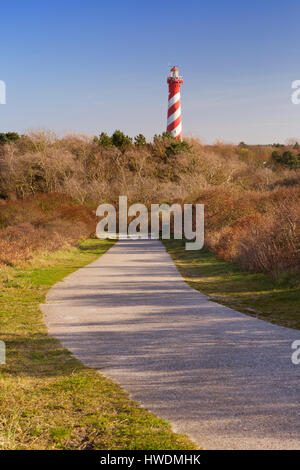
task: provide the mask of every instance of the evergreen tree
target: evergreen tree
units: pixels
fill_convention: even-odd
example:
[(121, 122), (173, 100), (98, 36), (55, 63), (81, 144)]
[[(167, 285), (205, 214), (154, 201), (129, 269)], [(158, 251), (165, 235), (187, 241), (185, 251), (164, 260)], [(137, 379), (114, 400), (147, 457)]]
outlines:
[(135, 145), (139, 147), (142, 146), (146, 145), (146, 139), (144, 135), (142, 134), (137, 134), (139, 135), (135, 136), (134, 141)]
[(123, 152), (129, 147), (132, 145), (132, 138), (129, 137), (119, 130), (116, 130), (113, 134), (111, 138), (112, 144)]
[(105, 132), (101, 132), (100, 136), (99, 137), (99, 145), (100, 145), (105, 148), (113, 147), (112, 138), (108, 136)]

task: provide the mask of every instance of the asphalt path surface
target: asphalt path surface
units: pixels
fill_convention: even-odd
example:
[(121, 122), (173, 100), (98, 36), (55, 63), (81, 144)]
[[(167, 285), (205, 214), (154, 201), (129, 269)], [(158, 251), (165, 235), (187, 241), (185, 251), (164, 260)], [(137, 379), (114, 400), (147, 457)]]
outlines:
[(73, 273), (49, 290), (46, 303), (41, 306), (50, 334), (58, 339), (81, 361), (122, 386), (132, 398), (157, 415), (171, 422), (175, 431), (188, 434), (198, 445), (208, 449), (300, 449), (300, 365), (294, 365), (291, 360), (293, 340), (300, 340), (300, 331), (284, 328), (256, 319), (214, 302), (185, 283), (168, 253), (158, 240), (121, 240), (95, 262)]

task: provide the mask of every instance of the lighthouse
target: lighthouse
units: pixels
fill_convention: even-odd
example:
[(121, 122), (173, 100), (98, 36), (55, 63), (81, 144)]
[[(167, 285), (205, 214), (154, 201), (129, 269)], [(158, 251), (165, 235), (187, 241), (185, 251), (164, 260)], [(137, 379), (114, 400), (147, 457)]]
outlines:
[(178, 70), (175, 66), (172, 67), (168, 76), (167, 81), (169, 89), (168, 102), (167, 128), (167, 132), (172, 133), (175, 138), (182, 140), (182, 133), (181, 114), (180, 91), (180, 86), (183, 82), (182, 77), (178, 74)]

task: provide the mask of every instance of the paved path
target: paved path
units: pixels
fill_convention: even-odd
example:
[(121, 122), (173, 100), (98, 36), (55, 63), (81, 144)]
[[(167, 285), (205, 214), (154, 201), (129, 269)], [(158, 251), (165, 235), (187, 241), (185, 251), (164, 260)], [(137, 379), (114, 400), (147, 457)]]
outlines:
[(125, 241), (120, 241), (98, 260), (72, 274), (49, 290), (46, 304), (42, 306), (50, 333), (57, 338), (77, 357), (119, 384), (148, 409), (171, 422), (175, 431), (186, 433), (200, 445), (207, 449), (285, 449), (300, 448), (300, 367), (291, 363), (291, 341), (300, 338), (300, 331), (280, 327), (255, 319), (213, 302), (187, 285), (178, 272), (172, 260), (159, 241)]

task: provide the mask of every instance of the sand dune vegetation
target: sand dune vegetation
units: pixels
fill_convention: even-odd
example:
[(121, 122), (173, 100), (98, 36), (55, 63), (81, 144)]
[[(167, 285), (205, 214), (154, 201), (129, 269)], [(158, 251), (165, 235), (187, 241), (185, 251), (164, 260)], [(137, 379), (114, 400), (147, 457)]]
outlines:
[(94, 208), (102, 202), (117, 202), (119, 195), (127, 195), (129, 203), (138, 202), (149, 204), (157, 202), (205, 203), (206, 245), (219, 257), (234, 261), (251, 270), (269, 272), (275, 279), (286, 273), (297, 274), (300, 268), (299, 234), (300, 214), (300, 167), (299, 146), (297, 142), (291, 142), (286, 146), (278, 144), (260, 146), (241, 144), (237, 145), (218, 142), (213, 145), (205, 145), (196, 139), (187, 139), (181, 143), (166, 134), (156, 135), (150, 143), (140, 134), (133, 139), (117, 130), (111, 137), (102, 132), (97, 138), (80, 135), (68, 135), (60, 138), (51, 132), (35, 131), (21, 137), (14, 133), (3, 134), (0, 140), (0, 223), (1, 236), (0, 249), (0, 263), (14, 265), (30, 258), (36, 250), (52, 250), (74, 244), (85, 237), (90, 236), (95, 227)]

